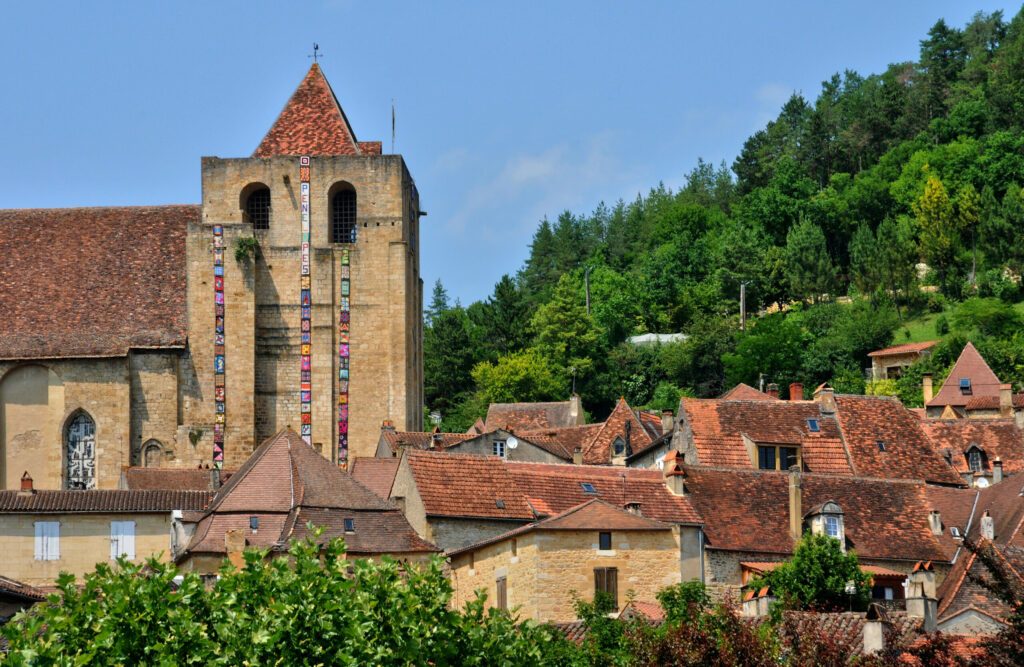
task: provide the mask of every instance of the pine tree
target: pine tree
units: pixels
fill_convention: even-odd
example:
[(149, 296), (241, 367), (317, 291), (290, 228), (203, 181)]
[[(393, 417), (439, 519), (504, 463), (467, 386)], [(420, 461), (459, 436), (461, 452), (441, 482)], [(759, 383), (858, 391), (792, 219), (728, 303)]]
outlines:
[(430, 303), (427, 308), (424, 314), (425, 326), (428, 328), (432, 327), (434, 322), (439, 315), (450, 308), (448, 294), (440, 279), (437, 279), (434, 286)]
[(808, 220), (803, 220), (788, 231), (785, 252), (786, 274), (790, 284), (793, 296), (802, 300), (809, 299), (816, 303), (823, 295), (828, 295), (833, 286), (835, 277), (835, 269), (828, 253), (824, 234), (818, 226)]
[(920, 244), (925, 258), (938, 275), (943, 292), (950, 295), (955, 275), (955, 258), (961, 244), (959, 221), (945, 187), (937, 177), (932, 176), (927, 179), (924, 191), (913, 207), (920, 232)]
[(857, 228), (851, 240), (850, 247), (850, 266), (853, 280), (862, 294), (872, 294), (880, 283), (880, 267), (879, 254), (874, 235), (869, 226), (861, 223)]
[(533, 316), (532, 325), (536, 333), (536, 344), (541, 353), (564, 371), (568, 372), (574, 367), (579, 375), (586, 374), (593, 366), (601, 331), (586, 310), (584, 296), (576, 287), (575, 283), (567, 273), (558, 283), (549, 302), (540, 307)]
[(498, 356), (525, 348), (529, 341), (529, 329), (530, 309), (520, 290), (512, 279), (506, 274), (496, 284), (492, 296), (486, 301), (486, 311), (487, 321), (483, 323), (488, 343)]

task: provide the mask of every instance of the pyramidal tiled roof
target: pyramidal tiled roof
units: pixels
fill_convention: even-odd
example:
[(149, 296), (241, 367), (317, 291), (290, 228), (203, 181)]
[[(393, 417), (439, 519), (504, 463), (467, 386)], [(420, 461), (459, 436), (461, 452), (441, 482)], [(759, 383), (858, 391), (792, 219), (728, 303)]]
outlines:
[(252, 155), (257, 158), (303, 155), (360, 155), (361, 151), (354, 132), (331, 87), (318, 64), (314, 63), (279, 115), (271, 128)]
[[(973, 344), (968, 342), (964, 348), (938, 393), (932, 400), (928, 402), (927, 407), (964, 406), (973, 398), (984, 396), (990, 396), (999, 397), (1000, 381)], [(971, 379), (971, 394), (965, 394), (961, 392), (959, 384), (961, 378)]]

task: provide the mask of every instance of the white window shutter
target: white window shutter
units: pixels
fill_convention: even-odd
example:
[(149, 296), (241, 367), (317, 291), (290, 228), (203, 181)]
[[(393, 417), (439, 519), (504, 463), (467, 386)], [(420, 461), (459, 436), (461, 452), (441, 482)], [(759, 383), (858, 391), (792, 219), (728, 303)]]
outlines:
[(35, 560), (45, 560), (45, 524), (41, 522), (35, 522), (34, 526), (35, 530), (35, 535), (34, 554)]
[(60, 526), (59, 522), (51, 522), (51, 538), (49, 546), (50, 555), (52, 560), (60, 560), (60, 535), (59, 537)]
[(120, 552), (120, 542), (121, 532), (120, 528), (121, 522), (113, 521), (110, 524), (110, 559), (115, 561)]
[(123, 522), (122, 535), (122, 552), (129, 560), (135, 560), (135, 521), (127, 521)]

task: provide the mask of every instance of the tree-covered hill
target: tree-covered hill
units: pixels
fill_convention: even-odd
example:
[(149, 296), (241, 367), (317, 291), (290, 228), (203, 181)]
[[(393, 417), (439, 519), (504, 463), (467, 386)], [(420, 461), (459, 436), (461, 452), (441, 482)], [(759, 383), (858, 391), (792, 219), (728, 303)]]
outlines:
[[(906, 339), (905, 322), (927, 311), (950, 313), (951, 349), (967, 336), (997, 357), (992, 365), (1008, 382), (1024, 380), (1024, 340), (1013, 325), (993, 328), (970, 313), (997, 317), (1019, 298), (1024, 248), (1024, 10), (1007, 22), (1001, 13), (978, 14), (962, 29), (938, 21), (921, 42), (919, 61), (892, 64), (882, 74), (837, 73), (826, 79), (814, 101), (794, 93), (773, 121), (749, 138), (731, 167), (699, 161), (677, 188), (660, 184), (634, 201), (599, 205), (588, 215), (564, 212), (554, 221), (542, 220), (533, 238), (528, 259), (517, 275), (503, 277), (488, 299), (465, 306), (450, 303), (439, 283), (425, 315), (426, 406), (443, 414), (447, 429), (468, 427), (490, 401), (564, 399), (575, 385), (589, 411), (603, 416), (620, 395), (636, 405), (673, 408), (680, 392), (713, 397), (735, 382), (832, 382), (842, 391), (863, 391), (868, 351)], [(647, 332), (688, 334), (686, 342), (650, 347), (626, 343), (628, 336)], [(739, 331), (740, 284), (746, 285), (747, 331)], [(908, 379), (903, 398), (914, 401)]]

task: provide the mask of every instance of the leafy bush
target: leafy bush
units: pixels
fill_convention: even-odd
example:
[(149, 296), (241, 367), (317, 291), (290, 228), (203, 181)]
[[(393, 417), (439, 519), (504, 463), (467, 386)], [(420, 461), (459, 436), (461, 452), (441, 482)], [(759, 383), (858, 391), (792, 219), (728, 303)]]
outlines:
[(959, 305), (953, 315), (953, 324), (955, 328), (965, 333), (976, 332), (984, 336), (1001, 337), (1009, 337), (1021, 329), (1024, 324), (1020, 313), (1012, 306), (996, 298), (990, 297), (986, 298), (976, 297), (967, 300)]

